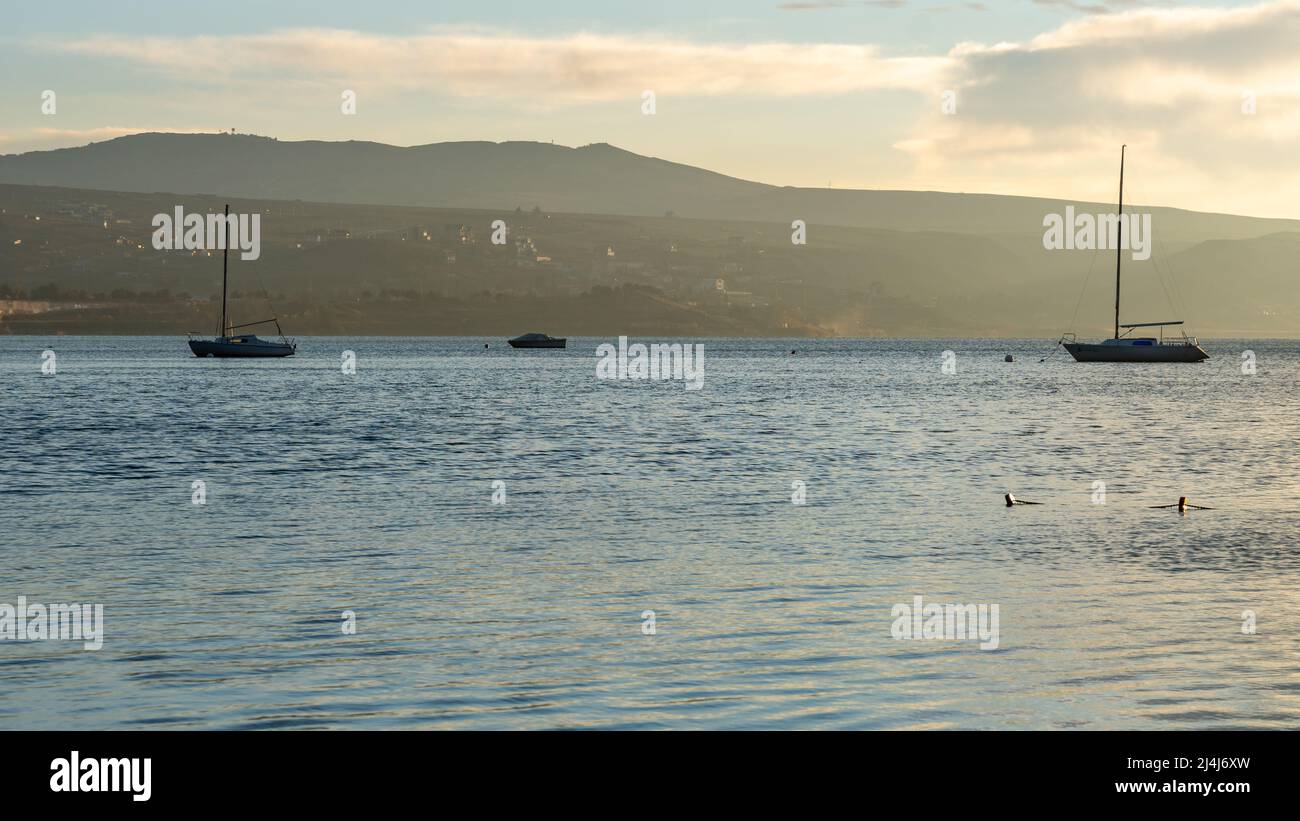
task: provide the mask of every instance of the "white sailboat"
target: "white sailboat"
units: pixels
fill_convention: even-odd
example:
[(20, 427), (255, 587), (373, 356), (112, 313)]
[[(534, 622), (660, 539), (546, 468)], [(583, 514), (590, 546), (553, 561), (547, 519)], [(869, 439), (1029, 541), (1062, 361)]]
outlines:
[[(1198, 362), (1210, 358), (1194, 337), (1189, 337), (1181, 331), (1179, 336), (1168, 341), (1164, 339), (1163, 328), (1171, 326), (1183, 326), (1183, 320), (1120, 324), (1122, 242), (1116, 242), (1115, 321), (1114, 336), (1099, 343), (1079, 343), (1073, 333), (1065, 333), (1058, 342), (1079, 362), (1137, 362), (1148, 363), (1181, 362)], [(1120, 175), (1118, 236), (1122, 239), (1123, 225), (1123, 190), (1124, 156), (1126, 146), (1122, 146)], [(1133, 329), (1158, 327), (1162, 330), (1159, 337), (1131, 336)]]

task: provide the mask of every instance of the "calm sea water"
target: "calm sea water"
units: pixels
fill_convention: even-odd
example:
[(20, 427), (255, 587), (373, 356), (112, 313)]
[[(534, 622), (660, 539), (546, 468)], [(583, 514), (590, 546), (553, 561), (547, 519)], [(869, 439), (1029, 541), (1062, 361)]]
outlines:
[[(298, 357), (279, 361), (195, 360), (178, 338), (0, 337), (2, 602), (103, 603), (106, 640), (97, 652), (72, 642), (0, 642), (0, 728), (1272, 728), (1300, 726), (1299, 343), (1208, 341), (1211, 361), (1198, 365), (1077, 365), (1042, 341), (705, 340), (705, 387), (596, 380), (596, 339), (571, 339), (567, 351), (512, 351), (496, 338), (302, 338)], [(891, 608), (917, 594), (934, 603), (998, 604), (1001, 645), (893, 639)], [(1182, 496), (1215, 511), (1149, 510)], [(57, 351), (57, 375), (40, 375), (42, 350)], [(1006, 509), (1004, 491), (1044, 504)], [(1258, 373), (1243, 375), (1241, 352), (1255, 351)], [(341, 373), (342, 351), (356, 351), (356, 374)], [(193, 481), (206, 482), (206, 505), (192, 504)], [(941, 372), (942, 351), (955, 351), (956, 373)], [(805, 482), (806, 505), (792, 504), (793, 481)], [(656, 633), (643, 634), (643, 611), (654, 610)], [(1245, 610), (1256, 613), (1256, 633), (1242, 633)], [(356, 613), (356, 635), (341, 630), (347, 610)], [(1096, 481), (1105, 482), (1105, 505), (1092, 503)], [(504, 482), (505, 504), (492, 504), (496, 480)]]

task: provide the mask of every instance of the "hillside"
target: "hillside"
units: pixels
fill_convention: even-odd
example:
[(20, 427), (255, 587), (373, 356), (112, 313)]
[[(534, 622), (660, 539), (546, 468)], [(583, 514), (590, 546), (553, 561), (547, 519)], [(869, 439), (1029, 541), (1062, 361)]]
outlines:
[[(155, 251), (151, 245), (151, 218), (181, 206), (188, 212), (255, 211), (262, 215), (262, 258), (232, 263), (232, 288), (249, 296), (268, 291), (300, 321), (297, 332), (451, 333), (508, 332), (527, 318), (529, 305), (554, 317), (561, 334), (601, 334), (618, 327), (712, 335), (1054, 336), (1067, 329), (1088, 336), (1107, 332), (1113, 301), (1113, 254), (1042, 249), (1042, 216), (1065, 209), (1065, 202), (993, 195), (777, 188), (597, 145), (576, 149), (537, 143), (449, 143), (403, 149), (371, 143), (285, 142), (250, 136), (143, 134), (72, 149), (0, 157), (0, 328), (12, 333), (40, 328), (130, 333), (142, 328), (191, 329), (190, 313), (206, 316), (220, 281), (220, 261), (204, 252)], [(1125, 263), (1125, 317), (1133, 319), (1183, 318), (1202, 336), (1288, 336), (1300, 333), (1300, 294), (1291, 277), (1300, 247), (1300, 223), (1152, 208), (1157, 240), (1153, 261)], [(808, 222), (807, 245), (791, 244), (791, 215)], [(487, 239), (497, 218), (509, 224), (509, 242), (496, 246)], [(22, 301), (51, 302), (38, 318)]]
[[(599, 144), (576, 148), (536, 142), (450, 142), (403, 148), (371, 142), (282, 141), (251, 135), (143, 133), (73, 148), (0, 156), (0, 183), (85, 188), (130, 192), (170, 192), (247, 198), (448, 208), (505, 209), (540, 207), (551, 212), (661, 217), (669, 211), (680, 217), (784, 223), (800, 218), (809, 223), (901, 230), (928, 230), (966, 233), (1040, 231), (1044, 213), (1060, 211), (1066, 203), (1057, 200), (982, 194), (779, 187), (740, 179)], [(1167, 242), (1181, 243), (1203, 238), (1245, 238), (1300, 228), (1300, 222), (1190, 212), (1152, 207)], [(1079, 203), (1094, 210), (1114, 204)]]

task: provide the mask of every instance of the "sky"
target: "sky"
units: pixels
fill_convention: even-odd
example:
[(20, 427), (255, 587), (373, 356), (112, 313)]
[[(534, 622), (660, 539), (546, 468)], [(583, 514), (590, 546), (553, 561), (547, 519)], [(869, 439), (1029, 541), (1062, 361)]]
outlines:
[[(783, 185), (980, 192), (1113, 201), (1120, 144), (1128, 144), (1127, 201), (1258, 216), (1300, 217), (1300, 34), (1300, 0), (1147, 3), (1140, 0), (772, 0), (473, 2), (221, 2), (216, 3), (70, 2), (9, 7), (0, 34), (0, 154), (74, 146), (136, 132), (234, 130), (292, 140), (369, 140), (405, 146), (455, 140), (537, 140), (575, 146), (598, 142), (747, 179)], [(355, 113), (343, 113), (344, 92), (355, 94)], [(646, 91), (653, 92), (654, 113), (646, 113)]]

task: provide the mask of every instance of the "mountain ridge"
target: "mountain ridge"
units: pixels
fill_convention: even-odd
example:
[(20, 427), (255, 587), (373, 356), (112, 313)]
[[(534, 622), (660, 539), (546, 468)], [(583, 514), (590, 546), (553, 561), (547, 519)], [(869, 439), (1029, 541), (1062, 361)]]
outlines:
[[(665, 216), (788, 223), (796, 218), (812, 224), (975, 233), (985, 231), (1041, 232), (1042, 217), (1065, 206), (1110, 209), (1114, 204), (1001, 194), (889, 189), (827, 189), (772, 185), (634, 152), (601, 141), (577, 147), (532, 141), (452, 141), (404, 147), (373, 141), (288, 141), (253, 134), (144, 132), (80, 146), (0, 156), (0, 182), (128, 192), (192, 194), (366, 205), (398, 205), (441, 208), (530, 209), (624, 216)], [(1178, 243), (1208, 238), (1249, 238), (1272, 232), (1300, 230), (1300, 221), (1133, 204), (1158, 216), (1165, 238)]]
[[(1114, 300), (1113, 252), (1044, 249), (1043, 217), (1072, 205), (1081, 213), (1109, 213), (1114, 206), (997, 194), (798, 188), (748, 181), (599, 143), (576, 148), (532, 141), (434, 143), (407, 148), (369, 141), (286, 141), (248, 135), (152, 133), (62, 149), (0, 157), (0, 285), (16, 301), (54, 293), (104, 306), (119, 292), (136, 294), (134, 312), (162, 310), (143, 295), (163, 292), (195, 298), (209, 297), (216, 264), (205, 256), (155, 251), (151, 246), (152, 218), (182, 206), (189, 212), (219, 213), (224, 206), (263, 213), (263, 256), (236, 269), (298, 300), (297, 317), (306, 327), (351, 328), (421, 333), (437, 327), (494, 329), (496, 299), (549, 306), (566, 334), (604, 329), (579, 306), (615, 312), (600, 321), (700, 333), (985, 336), (1043, 335), (1074, 329), (1087, 336), (1108, 332)], [(1124, 313), (1129, 320), (1178, 317), (1203, 334), (1294, 335), (1300, 327), (1300, 292), (1290, 281), (1300, 249), (1300, 222), (1137, 206), (1152, 213), (1156, 243), (1151, 261), (1124, 259)], [(3, 319), (0, 327), (118, 328), (69, 308), (66, 315)], [(122, 327), (157, 328), (170, 321), (164, 313), (149, 321), (124, 320)], [(792, 243), (791, 222), (807, 223), (807, 244)], [(509, 224), (510, 242), (489, 241), (499, 219)], [(105, 316), (118, 316), (119, 307), (100, 307)]]

